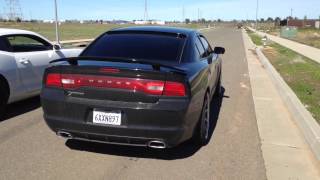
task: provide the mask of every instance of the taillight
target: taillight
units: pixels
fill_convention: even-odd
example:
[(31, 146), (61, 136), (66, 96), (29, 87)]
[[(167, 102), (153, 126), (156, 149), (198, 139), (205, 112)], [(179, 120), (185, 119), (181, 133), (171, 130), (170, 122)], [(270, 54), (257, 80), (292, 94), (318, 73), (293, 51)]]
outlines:
[(119, 89), (136, 91), (145, 93), (146, 94), (154, 95), (175, 96), (186, 96), (186, 92), (184, 84), (177, 82), (167, 82), (159, 80), (150, 80), (134, 78), (125, 78), (115, 77), (101, 76), (87, 75), (57, 74), (48, 74), (46, 84), (47, 86), (58, 87), (62, 87), (66, 89), (71, 89), (69, 90), (76, 89), (82, 87), (93, 87), (102, 88)]
[(151, 94), (158, 95), (162, 95), (163, 90), (164, 88), (164, 84), (166, 84), (162, 81), (151, 82), (153, 81), (149, 82), (148, 81), (145, 85), (146, 89), (146, 93)]
[(168, 96), (186, 96), (186, 90), (184, 84), (177, 82), (168, 82), (168, 80), (165, 84), (163, 95)]
[(56, 73), (51, 73), (53, 74), (48, 74), (46, 78), (46, 84), (47, 86), (56, 87), (62, 87), (61, 79), (61, 75)]

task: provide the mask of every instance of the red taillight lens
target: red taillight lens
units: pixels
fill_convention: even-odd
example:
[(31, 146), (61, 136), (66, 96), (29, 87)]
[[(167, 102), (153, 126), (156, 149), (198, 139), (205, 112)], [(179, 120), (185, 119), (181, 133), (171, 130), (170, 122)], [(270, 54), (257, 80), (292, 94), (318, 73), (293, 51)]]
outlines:
[(52, 73), (54, 74), (48, 74), (46, 78), (46, 84), (47, 86), (58, 87), (62, 87), (61, 79), (61, 75), (56, 73)]
[(109, 77), (107, 76), (82, 75), (64, 74), (48, 74), (46, 84), (48, 86), (58, 87), (62, 87), (66, 89), (76, 89), (82, 87), (92, 87), (103, 88), (122, 89), (136, 91), (141, 92), (152, 95), (177, 96), (186, 96), (185, 88), (184, 84), (176, 82), (168, 82), (157, 80), (136, 79), (132, 78)]
[(168, 80), (165, 84), (163, 95), (168, 96), (186, 96), (186, 90), (184, 84), (177, 82), (168, 82)]

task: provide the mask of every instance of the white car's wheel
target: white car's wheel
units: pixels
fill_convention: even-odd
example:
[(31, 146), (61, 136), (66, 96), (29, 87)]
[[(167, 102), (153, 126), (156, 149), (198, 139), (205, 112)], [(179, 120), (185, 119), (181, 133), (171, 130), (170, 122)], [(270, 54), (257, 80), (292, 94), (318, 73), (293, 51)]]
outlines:
[(7, 84), (4, 82), (0, 80), (0, 118), (2, 118), (4, 116), (5, 110), (7, 104), (9, 93), (8, 94)]

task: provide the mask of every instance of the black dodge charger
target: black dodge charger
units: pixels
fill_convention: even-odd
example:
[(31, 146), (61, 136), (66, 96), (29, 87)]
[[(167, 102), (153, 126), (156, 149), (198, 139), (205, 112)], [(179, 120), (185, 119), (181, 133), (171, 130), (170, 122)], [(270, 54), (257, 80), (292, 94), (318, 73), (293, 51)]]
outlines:
[(74, 139), (123, 145), (144, 146), (155, 148), (169, 148), (177, 145), (191, 138), (198, 144), (205, 145), (209, 138), (210, 120), (210, 103), (214, 95), (219, 95), (221, 88), (221, 59), (219, 55), (224, 54), (225, 49), (221, 47), (212, 48), (204, 36), (196, 31), (187, 29), (163, 27), (130, 27), (111, 30), (101, 35), (85, 49), (79, 57), (55, 60), (45, 72), (43, 80), (43, 86), (41, 94), (41, 100), (45, 120), (49, 127), (58, 135), (68, 139)]

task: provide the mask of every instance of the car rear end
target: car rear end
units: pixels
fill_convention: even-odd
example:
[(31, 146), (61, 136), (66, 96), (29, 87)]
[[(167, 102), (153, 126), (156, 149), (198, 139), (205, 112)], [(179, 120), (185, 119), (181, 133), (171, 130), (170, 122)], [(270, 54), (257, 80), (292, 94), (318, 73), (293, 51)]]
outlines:
[[(147, 35), (140, 39), (135, 32), (134, 37), (141, 41), (157, 40), (159, 38), (174, 42), (175, 52), (169, 56), (156, 51), (164, 45), (157, 47), (156, 43), (146, 43), (146, 46), (142, 45), (131, 45), (135, 40), (124, 42), (127, 38), (132, 38), (132, 34), (125, 33), (115, 37), (105, 36), (107, 40), (101, 39), (89, 46), (79, 58), (60, 60), (63, 62), (46, 69), (43, 81), (43, 88), (41, 94), (41, 100), (45, 119), (49, 127), (58, 135), (68, 138), (117, 144), (140, 146), (147, 146), (155, 148), (165, 148), (175, 146), (189, 138), (193, 130), (186, 115), (189, 110), (190, 96), (189, 84), (185, 73), (177, 67), (180, 61), (186, 39), (177, 35)], [(141, 52), (128, 52), (128, 47)], [(109, 48), (104, 47), (104, 43), (112, 44)], [(161, 61), (164, 57), (171, 61)], [(140, 54), (147, 54), (147, 58)]]

